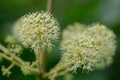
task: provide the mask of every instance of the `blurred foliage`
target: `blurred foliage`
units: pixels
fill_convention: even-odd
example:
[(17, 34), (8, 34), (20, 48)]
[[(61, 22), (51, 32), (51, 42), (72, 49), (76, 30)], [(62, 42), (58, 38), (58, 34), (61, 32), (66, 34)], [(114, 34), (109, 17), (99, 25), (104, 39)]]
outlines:
[[(113, 30), (117, 37), (117, 46), (116, 55), (115, 55), (113, 64), (109, 67), (103, 70), (99, 71), (94, 71), (89, 73), (85, 73), (80, 71), (78, 71), (78, 74), (75, 74), (75, 80), (120, 80), (120, 76), (119, 78), (120, 72), (120, 30), (120, 7), (120, 0), (55, 0), (54, 13), (54, 15), (58, 20), (60, 24), (62, 30), (69, 24), (73, 24), (74, 22), (78, 22), (86, 24), (90, 24), (96, 22), (97, 22), (101, 23), (105, 25), (109, 28)], [(11, 31), (13, 23), (20, 17), (29, 12), (44, 10), (46, 10), (46, 4), (47, 0), (0, 0), (0, 42), (3, 42), (4, 39), (7, 34), (11, 34)], [(12, 71), (13, 71), (13, 73), (9, 78), (1, 75), (3, 74), (1, 72), (0, 70), (0, 80), (35, 80), (34, 76), (24, 76), (21, 72), (16, 66)], [(47, 62), (48, 67), (48, 70), (56, 64), (60, 57), (59, 44), (56, 44), (57, 47), (53, 47), (55, 48), (48, 54), (48, 59), (47, 57), (48, 63)], [(23, 58), (27, 58), (24, 60), (32, 60), (34, 59), (32, 54), (32, 51), (30, 52), (29, 53), (31, 53), (29, 56), (28, 52), (28, 50), (25, 50), (24, 55), (22, 55)], [(0, 66), (3, 64), (8, 65), (9, 63), (5, 60), (3, 60), (1, 64), (0, 62)], [(56, 79), (58, 80), (62, 80), (64, 78), (60, 77)]]

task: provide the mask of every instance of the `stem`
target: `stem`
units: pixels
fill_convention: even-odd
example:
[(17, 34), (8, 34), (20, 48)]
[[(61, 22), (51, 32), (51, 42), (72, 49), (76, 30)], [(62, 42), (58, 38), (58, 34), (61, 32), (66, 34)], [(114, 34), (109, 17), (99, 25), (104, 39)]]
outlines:
[(53, 13), (54, 0), (48, 0), (47, 5), (47, 11), (51, 13)]
[[(63, 75), (67, 73), (68, 73), (69, 70), (67, 69), (65, 63), (64, 65), (62, 61), (61, 61), (51, 70), (50, 71), (50, 72), (45, 74), (44, 77), (48, 77), (50, 78), (54, 77), (54, 75), (56, 76), (55, 77)], [(56, 73), (57, 75), (55, 75)]]
[[(37, 65), (39, 69), (40, 74), (38, 74), (36, 80), (44, 80), (44, 75), (46, 72), (46, 50), (45, 49), (47, 48), (43, 49), (42, 51), (39, 49), (34, 49), (36, 57)], [(47, 10), (49, 13), (53, 13), (53, 8), (54, 0), (48, 0), (47, 3)]]
[(46, 51), (44, 49), (41, 53), (40, 58), (40, 63), (41, 69), (41, 73), (45, 73), (46, 71)]
[(6, 73), (10, 71), (10, 68), (11, 70), (14, 66), (14, 63), (13, 63), (6, 69)]
[(37, 80), (44, 80), (44, 76), (43, 75), (45, 74), (46, 70), (46, 51), (44, 50), (41, 51), (40, 49), (36, 49), (34, 50), (36, 55), (37, 66), (39, 69), (40, 74), (37, 75)]
[(4, 46), (0, 44), (0, 50), (1, 50), (5, 53), (9, 53), (8, 49), (4, 47)]
[[(2, 50), (4, 54), (1, 54), (1, 57), (3, 55), (5, 57), (5, 56), (9, 58), (9, 61), (10, 61), (10, 58), (9, 57), (12, 57), (13, 56), (12, 53), (5, 47), (0, 44), (0, 50)], [(20, 58), (18, 56), (14, 55), (14, 58), (17, 62), (22, 64), (24, 61)], [(8, 56), (10, 56), (8, 57)], [(11, 59), (11, 60), (13, 60)]]
[(11, 62), (13, 62), (18, 66), (20, 66), (20, 64), (11, 59), (7, 56), (1, 53), (0, 54), (1, 57), (6, 59), (7, 60)]
[[(3, 58), (4, 58), (9, 61), (13, 63), (17, 66), (19, 67), (24, 64), (25, 61), (23, 60), (19, 57), (15, 55), (13, 57), (13, 54), (6, 48), (0, 44), (0, 51), (1, 49), (3, 53), (0, 52), (0, 56)], [(40, 73), (38, 71), (38, 69), (32, 68), (31, 68), (29, 69), (31, 73), (36, 74)]]

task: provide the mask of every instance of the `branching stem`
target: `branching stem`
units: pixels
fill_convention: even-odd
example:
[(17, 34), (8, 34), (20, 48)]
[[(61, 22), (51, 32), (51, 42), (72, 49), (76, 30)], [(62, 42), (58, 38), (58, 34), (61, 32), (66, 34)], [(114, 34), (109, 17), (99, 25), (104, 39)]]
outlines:
[[(0, 56), (5, 59), (11, 62), (12, 64), (13, 62), (16, 66), (21, 67), (21, 64), (22, 66), (25, 62), (25, 61), (21, 59), (21, 58), (16, 55), (12, 55), (14, 54), (12, 53), (6, 48), (0, 44), (0, 49), (2, 52), (3, 53), (0, 52)], [(34, 74), (39, 74), (38, 70), (35, 68), (29, 68), (30, 72)]]

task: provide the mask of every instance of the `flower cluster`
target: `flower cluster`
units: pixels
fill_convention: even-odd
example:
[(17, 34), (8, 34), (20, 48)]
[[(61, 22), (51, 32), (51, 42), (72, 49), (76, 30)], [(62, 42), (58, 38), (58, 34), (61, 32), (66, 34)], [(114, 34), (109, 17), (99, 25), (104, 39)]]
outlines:
[(90, 70), (92, 70), (93, 69), (96, 62), (97, 62), (96, 58), (99, 58), (98, 54), (98, 50), (96, 44), (95, 45), (95, 40), (91, 37), (87, 35), (83, 34), (79, 34), (81, 35), (73, 36), (69, 39), (63, 41), (61, 45), (62, 49), (63, 51), (64, 49), (64, 53), (62, 59), (67, 64), (70, 69), (71, 70), (75, 71), (78, 69), (76, 68), (82, 67), (85, 71), (85, 69)]
[(61, 60), (64, 61), (64, 62), (70, 70), (71, 71), (75, 71), (79, 68), (83, 69), (84, 70), (91, 70), (104, 68), (112, 63), (112, 58), (115, 52), (115, 36), (112, 31), (108, 29), (103, 25), (98, 24), (94, 24), (90, 26), (87, 26), (77, 23), (72, 26), (68, 26), (63, 32), (63, 39), (61, 44), (61, 48), (63, 51), (63, 55)]
[(26, 47), (36, 48), (36, 47), (39, 48), (43, 49), (43, 48), (51, 46), (54, 41), (58, 40), (59, 36), (59, 32), (60, 32), (59, 26), (57, 22), (50, 13), (46, 12), (34, 12), (36, 13), (31, 13), (24, 16), (17, 21), (14, 26), (13, 31), (14, 36)]
[(96, 44), (99, 50), (99, 54), (100, 58), (98, 59), (99, 61), (96, 65), (97, 68), (100, 69), (110, 65), (111, 64), (113, 60), (112, 57), (114, 56), (116, 47), (115, 44), (116, 44), (115, 37), (114, 33), (110, 30), (108, 29), (103, 25), (98, 24), (94, 24), (90, 26), (93, 26), (89, 28), (84, 32), (84, 33), (94, 38), (95, 41), (96, 39)]
[[(57, 21), (53, 17), (50, 13), (46, 12), (37, 12), (33, 13), (30, 13), (22, 17), (14, 24), (13, 31), (13, 36), (7, 36), (5, 40), (6, 43), (8, 43), (7, 48), (3, 46), (0, 43), (0, 62), (2, 58), (4, 58), (10, 61), (11, 65), (8, 67), (3, 66), (2, 69), (3, 75), (7, 75), (8, 77), (11, 73), (10, 69), (11, 70), (15, 65), (21, 68), (21, 72), (22, 71), (24, 75), (29, 75), (33, 74), (39, 76), (39, 78), (43, 79), (44, 78), (49, 78), (52, 80), (56, 77), (59, 76), (67, 74), (67, 77), (65, 77), (66, 80), (71, 78), (72, 80), (73, 76), (69, 75), (69, 71), (71, 71), (76, 72), (78, 68), (79, 68), (86, 71), (91, 71), (95, 69), (102, 69), (108, 66), (112, 63), (113, 59), (111, 58), (114, 56), (116, 47), (115, 44), (116, 44), (115, 37), (114, 33), (103, 25), (98, 24), (98, 23), (90, 25), (86, 25), (78, 23), (76, 23), (73, 25), (69, 25), (63, 32), (60, 48), (62, 50), (63, 54), (60, 61), (53, 69), (48, 72), (45, 72), (45, 64), (46, 54), (47, 50), (49, 50), (53, 44), (53, 43), (59, 39), (60, 31), (59, 25)], [(23, 48), (22, 48), (21, 44), (25, 47), (29, 47), (33, 49), (35, 53), (35, 58), (36, 60), (31, 63), (24, 60), (20, 57), (20, 54)], [(17, 40), (20, 44), (19, 44), (15, 41)]]

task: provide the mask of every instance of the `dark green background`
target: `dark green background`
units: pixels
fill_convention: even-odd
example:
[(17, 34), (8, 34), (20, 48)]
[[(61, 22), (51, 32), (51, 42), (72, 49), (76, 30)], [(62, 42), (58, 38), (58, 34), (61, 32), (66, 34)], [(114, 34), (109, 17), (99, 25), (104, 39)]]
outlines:
[[(58, 20), (62, 30), (69, 24), (73, 24), (74, 22), (78, 22), (86, 24), (91, 24), (95, 22), (98, 22), (105, 25), (112, 30), (113, 30), (117, 37), (117, 48), (116, 53), (114, 57), (114, 61), (112, 65), (109, 67), (103, 70), (90, 72), (91, 73), (85, 73), (78, 71), (78, 74), (75, 74), (75, 80), (120, 80), (120, 0), (55, 0), (54, 13), (53, 13), (54, 15), (57, 19)], [(2, 43), (6, 35), (10, 34), (13, 23), (20, 17), (29, 12), (37, 11), (46, 10), (46, 4), (47, 0), (0, 0), (0, 42)], [(0, 80), (35, 80), (35, 77), (33, 76), (25, 76), (23, 75), (18, 67), (15, 67), (12, 69), (13, 73), (9, 78), (2, 76), (1, 70), (0, 73)], [(60, 52), (58, 49), (59, 45), (55, 45), (58, 47), (54, 47), (53, 51), (48, 54), (48, 59), (47, 57), (48, 63), (48, 70), (56, 64), (60, 57)], [(24, 50), (24, 54), (22, 54), (22, 58), (26, 60), (34, 60), (34, 56), (33, 53), (28, 50)], [(0, 67), (2, 64), (6, 65), (10, 64), (7, 61), (3, 60), (1, 64), (0, 62)], [(63, 80), (62, 76), (61, 78), (56, 79), (58, 80)]]

